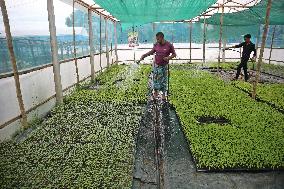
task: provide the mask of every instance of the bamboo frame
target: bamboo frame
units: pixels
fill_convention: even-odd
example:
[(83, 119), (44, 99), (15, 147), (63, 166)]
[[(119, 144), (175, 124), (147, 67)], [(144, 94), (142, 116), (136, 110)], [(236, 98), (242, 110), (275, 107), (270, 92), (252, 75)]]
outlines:
[(3, 18), (3, 19), (5, 30), (7, 41), (8, 51), (9, 49), (10, 60), (12, 65), (14, 76), (16, 92), (18, 102), (21, 114), (20, 117), (22, 118), (21, 120), (22, 128), (26, 128), (28, 125), (27, 120), (27, 116), (25, 110), (24, 103), (22, 95), (20, 81), (18, 72), (16, 59), (13, 47), (13, 40), (10, 29), (9, 19), (7, 11), (5, 2), (4, 0), (0, 0), (0, 5)]
[(108, 69), (110, 66), (109, 56), (108, 47), (108, 31), (107, 27), (108, 25), (107, 20), (108, 19), (104, 18), (105, 22), (105, 38), (106, 52), (107, 65)]
[(275, 34), (276, 28), (276, 24), (273, 28), (273, 31), (271, 41), (270, 51), (269, 58), (269, 65), (271, 63), (271, 59), (273, 46)]
[(100, 46), (99, 44), (100, 48), (99, 51), (100, 55), (99, 59), (100, 69), (100, 73), (102, 70), (102, 16), (100, 13), (99, 31), (100, 32), (99, 37), (100, 37), (99, 42)]
[(192, 31), (193, 27), (192, 29), (193, 26), (192, 21), (190, 21), (189, 26), (190, 27), (189, 30), (189, 34), (190, 48), (189, 52), (190, 54), (189, 53), (190, 59), (190, 64), (192, 61)]
[(90, 53), (90, 57), (91, 73), (91, 82), (93, 82), (95, 77), (94, 59), (94, 57), (95, 50), (94, 49), (93, 34), (93, 30), (92, 17), (92, 13), (91, 9), (88, 9), (88, 17), (89, 33), (89, 39)]
[(205, 62), (205, 54), (206, 56), (205, 51), (206, 45), (205, 47), (206, 39), (206, 18), (204, 15), (204, 19), (203, 32), (203, 59), (202, 66), (204, 66)]
[(117, 22), (114, 22), (114, 28), (115, 42), (115, 58), (116, 56), (115, 62), (119, 61), (118, 60), (118, 57), (117, 48), (118, 50), (117, 45), (118, 42), (117, 37)]
[(269, 22), (270, 12), (271, 10), (272, 0), (268, 0), (266, 12), (265, 22), (264, 31), (262, 36), (262, 40), (260, 52), (258, 61), (257, 65), (257, 69), (255, 81), (253, 84), (252, 97), (254, 99), (256, 98), (257, 86), (260, 76), (260, 70), (263, 56), (264, 50), (266, 39), (267, 34), (268, 30)]
[(51, 50), (52, 56), (52, 60), (54, 79), (56, 95), (56, 103), (59, 104), (63, 103), (63, 97), (61, 80), (60, 69), (60, 64), (58, 60), (58, 51), (56, 34), (55, 17), (54, 13), (53, 0), (49, 1), (50, 0), (47, 0), (48, 18), (49, 22), (50, 40)]
[[(256, 55), (258, 53), (259, 39), (261, 27), (261, 24), (259, 24), (258, 29), (256, 40), (256, 48), (255, 46), (256, 50)], [(253, 70), (255, 70), (255, 62), (253, 62)]]
[(219, 75), (220, 60), (221, 62), (220, 58), (221, 60), (221, 52), (222, 44), (222, 40), (223, 30), (222, 32), (223, 28), (223, 23), (224, 7), (224, 0), (223, 1), (223, 3), (221, 7), (222, 11), (222, 13), (220, 17), (220, 26), (219, 41), (219, 46), (218, 61), (217, 72)]
[(79, 80), (78, 65), (77, 59), (76, 56), (77, 58), (76, 45), (76, 38), (75, 25), (74, 27), (75, 23), (75, 0), (73, 0), (73, 8), (72, 21), (73, 37), (73, 47), (75, 63), (76, 76), (77, 82), (77, 84), (78, 86), (80, 81)]

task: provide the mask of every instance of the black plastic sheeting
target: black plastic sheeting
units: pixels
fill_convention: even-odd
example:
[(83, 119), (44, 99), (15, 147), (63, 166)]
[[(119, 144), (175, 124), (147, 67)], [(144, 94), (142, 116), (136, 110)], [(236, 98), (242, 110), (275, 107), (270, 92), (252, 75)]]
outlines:
[[(137, 138), (135, 160), (133, 174), (133, 180), (132, 189), (155, 189), (159, 188), (172, 189), (208, 189), (213, 189), (217, 188), (224, 189), (236, 188), (245, 189), (259, 189), (263, 188), (274, 189), (284, 189), (284, 172), (277, 171), (269, 172), (252, 173), (242, 172), (198, 172), (197, 170), (189, 149), (189, 145), (184, 135), (177, 115), (174, 108), (167, 102), (159, 101), (156, 106), (153, 101), (149, 101), (142, 119), (140, 129)], [(160, 170), (158, 169), (156, 151), (157, 146), (156, 137), (154, 134), (156, 132), (155, 127), (158, 127), (164, 131), (159, 130), (163, 136), (160, 138), (162, 143), (164, 139), (163, 152), (161, 157), (163, 164), (163, 179), (161, 184), (159, 174)]]

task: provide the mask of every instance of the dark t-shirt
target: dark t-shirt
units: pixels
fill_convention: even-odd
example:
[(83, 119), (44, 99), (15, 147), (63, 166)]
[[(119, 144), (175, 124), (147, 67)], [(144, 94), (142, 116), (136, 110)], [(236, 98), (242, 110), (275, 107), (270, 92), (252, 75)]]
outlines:
[(236, 48), (243, 47), (242, 57), (248, 59), (250, 58), (250, 55), (252, 51), (254, 52), (254, 56), (256, 56), (256, 53), (255, 44), (251, 43), (253, 42), (245, 43), (247, 42), (244, 42), (240, 43), (241, 44), (235, 46)]

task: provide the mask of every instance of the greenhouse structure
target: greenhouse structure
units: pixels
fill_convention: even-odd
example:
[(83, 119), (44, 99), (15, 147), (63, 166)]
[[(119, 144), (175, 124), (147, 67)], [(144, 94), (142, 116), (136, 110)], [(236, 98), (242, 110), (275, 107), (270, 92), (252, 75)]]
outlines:
[(284, 189), (284, 0), (20, 0), (0, 0), (0, 189), (17, 188), (37, 188), (164, 189)]

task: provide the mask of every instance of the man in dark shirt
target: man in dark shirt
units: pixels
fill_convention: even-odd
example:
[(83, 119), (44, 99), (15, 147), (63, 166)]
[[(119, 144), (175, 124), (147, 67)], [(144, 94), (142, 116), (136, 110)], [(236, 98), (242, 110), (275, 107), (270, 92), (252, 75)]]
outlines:
[(236, 78), (235, 79), (237, 80), (240, 74), (241, 70), (241, 68), (243, 68), (245, 77), (245, 81), (249, 80), (248, 79), (248, 75), (247, 71), (248, 67), (247, 68), (247, 63), (250, 57), (250, 55), (252, 51), (254, 52), (253, 57), (254, 61), (255, 60), (256, 54), (255, 44), (254, 44), (250, 41), (251, 37), (251, 35), (250, 34), (246, 34), (244, 37), (244, 41), (246, 42), (243, 42), (238, 45), (237, 45), (230, 47), (225, 48), (224, 50), (227, 50), (231, 48), (238, 48), (243, 47), (242, 57), (241, 59), (241, 63), (238, 65), (237, 70)]

